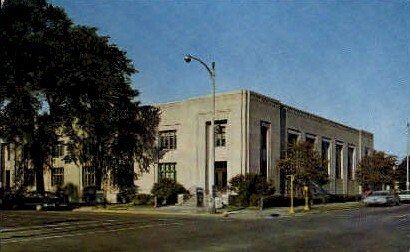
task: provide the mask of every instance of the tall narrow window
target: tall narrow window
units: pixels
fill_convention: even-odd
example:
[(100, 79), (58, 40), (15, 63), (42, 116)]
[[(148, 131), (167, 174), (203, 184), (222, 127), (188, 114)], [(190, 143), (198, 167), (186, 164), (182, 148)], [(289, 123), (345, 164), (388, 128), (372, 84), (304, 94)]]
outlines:
[(62, 186), (64, 183), (64, 168), (62, 167), (56, 167), (51, 169), (51, 185), (54, 186)]
[(11, 155), (11, 147), (9, 142), (6, 146), (8, 147), (6, 147), (7, 151), (7, 160), (10, 161)]
[(87, 167), (83, 167), (83, 186), (85, 187), (90, 186), (94, 186), (96, 185), (95, 178), (96, 176), (95, 171), (95, 167), (85, 166)]
[(365, 148), (365, 157), (367, 157), (371, 155), (371, 151), (370, 148), (366, 147)]
[(11, 177), (10, 170), (6, 170), (6, 186), (5, 186), (8, 190), (11, 186)]
[(336, 169), (335, 178), (337, 179), (341, 179), (343, 163), (343, 157), (342, 159), (343, 151), (343, 145), (341, 144), (336, 144)]
[(300, 134), (297, 132), (292, 130), (288, 130), (288, 135), (287, 139), (288, 147), (290, 147), (296, 144), (299, 140), (299, 138)]
[(218, 190), (220, 190), (226, 187), (227, 185), (227, 162), (225, 161), (216, 161), (215, 164), (215, 170), (214, 183)]
[(159, 163), (158, 166), (158, 178), (160, 182), (163, 178), (167, 178), (176, 181), (176, 163)]
[(60, 144), (56, 144), (58, 145), (53, 146), (52, 151), (52, 157), (54, 157), (55, 158), (64, 156), (64, 145)]
[(160, 131), (159, 134), (160, 148), (163, 149), (167, 150), (168, 149), (176, 149), (177, 147), (177, 141), (176, 130), (170, 130), (168, 131)]
[(24, 172), (24, 184), (27, 186), (34, 186), (35, 176), (34, 169), (26, 169)]
[(215, 120), (215, 146), (218, 147), (222, 147), (226, 146), (226, 132), (227, 120), (225, 119), (223, 120)]
[(226, 125), (216, 125), (215, 130), (215, 141), (216, 147), (222, 147), (226, 145)]
[(330, 141), (328, 140), (322, 140), (322, 150), (321, 152), (322, 160), (327, 162), (328, 174), (329, 175), (330, 175), (331, 163), (331, 158), (330, 145)]
[(355, 163), (354, 159), (355, 151), (354, 147), (348, 147), (348, 171), (347, 169), (348, 175), (348, 179), (352, 180), (353, 178), (354, 171), (355, 167)]
[(268, 176), (267, 175), (268, 163), (268, 155), (269, 151), (268, 150), (268, 142), (269, 136), (268, 138), (269, 132), (270, 124), (266, 122), (261, 122), (260, 131), (260, 169), (259, 174), (264, 177)]
[(315, 149), (316, 143), (316, 136), (309, 134), (307, 134), (306, 137), (306, 142), (310, 149)]

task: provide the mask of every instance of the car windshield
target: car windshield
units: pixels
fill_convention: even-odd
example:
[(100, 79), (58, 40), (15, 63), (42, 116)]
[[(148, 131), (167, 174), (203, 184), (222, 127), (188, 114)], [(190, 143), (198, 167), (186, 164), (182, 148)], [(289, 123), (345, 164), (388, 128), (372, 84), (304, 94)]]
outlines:
[(373, 192), (372, 195), (373, 196), (387, 196), (390, 194), (388, 192), (380, 191), (375, 191), (377, 192)]
[(403, 194), (410, 195), (410, 190), (408, 191), (402, 191), (398, 194)]

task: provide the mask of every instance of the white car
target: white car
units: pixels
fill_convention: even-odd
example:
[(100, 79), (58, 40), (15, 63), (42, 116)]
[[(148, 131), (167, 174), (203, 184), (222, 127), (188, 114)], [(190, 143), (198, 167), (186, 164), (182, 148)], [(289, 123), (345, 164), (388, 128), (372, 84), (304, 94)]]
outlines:
[(365, 197), (362, 201), (366, 206), (371, 205), (398, 205), (400, 204), (399, 201), (398, 197), (397, 197), (389, 192), (390, 191), (374, 191), (373, 193), (368, 196)]
[(410, 190), (403, 190), (399, 192), (398, 195), (400, 202), (410, 202)]

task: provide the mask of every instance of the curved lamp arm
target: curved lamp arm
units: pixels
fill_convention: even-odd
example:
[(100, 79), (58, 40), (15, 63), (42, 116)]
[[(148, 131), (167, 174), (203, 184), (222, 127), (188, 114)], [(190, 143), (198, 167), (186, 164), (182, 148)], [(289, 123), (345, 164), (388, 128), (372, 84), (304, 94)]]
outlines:
[(198, 61), (200, 63), (205, 67), (213, 79), (215, 76), (215, 62), (212, 62), (211, 64), (211, 68), (204, 62), (200, 59), (199, 58), (189, 54), (187, 54), (184, 58), (184, 60), (188, 63), (192, 60)]

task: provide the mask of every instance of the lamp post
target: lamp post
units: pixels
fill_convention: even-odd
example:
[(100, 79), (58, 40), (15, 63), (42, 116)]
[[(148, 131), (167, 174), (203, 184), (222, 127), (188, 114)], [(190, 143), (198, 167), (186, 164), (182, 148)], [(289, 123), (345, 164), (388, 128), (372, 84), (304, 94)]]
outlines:
[[(214, 173), (215, 167), (214, 169), (215, 163), (215, 129), (214, 127), (216, 114), (216, 110), (215, 89), (216, 88), (215, 81), (215, 62), (212, 62), (210, 67), (203, 61), (199, 58), (189, 54), (185, 55), (184, 60), (188, 64), (189, 63), (193, 60), (198, 62), (205, 67), (209, 74), (211, 78), (212, 86), (213, 98), (213, 108), (211, 124), (211, 154), (212, 152), (211, 158), (211, 162), (210, 171)], [(210, 213), (215, 213), (216, 211), (215, 207), (214, 190), (214, 183), (212, 180), (211, 183), (210, 194), (211, 196), (209, 204), (209, 209)], [(210, 176), (210, 174), (209, 173), (208, 180)]]
[(292, 216), (293, 215), (295, 214), (294, 207), (294, 200), (293, 185), (295, 177), (295, 175), (287, 175), (287, 177), (290, 177), (290, 181), (291, 183), (290, 187), (291, 193), (291, 197), (290, 199), (291, 201), (289, 212)]
[(409, 172), (409, 153), (410, 139), (409, 135), (410, 127), (410, 125), (408, 121), (406, 126), (407, 130), (407, 134), (406, 149), (406, 165), (407, 169), (406, 174), (406, 190), (408, 190), (410, 189)]

